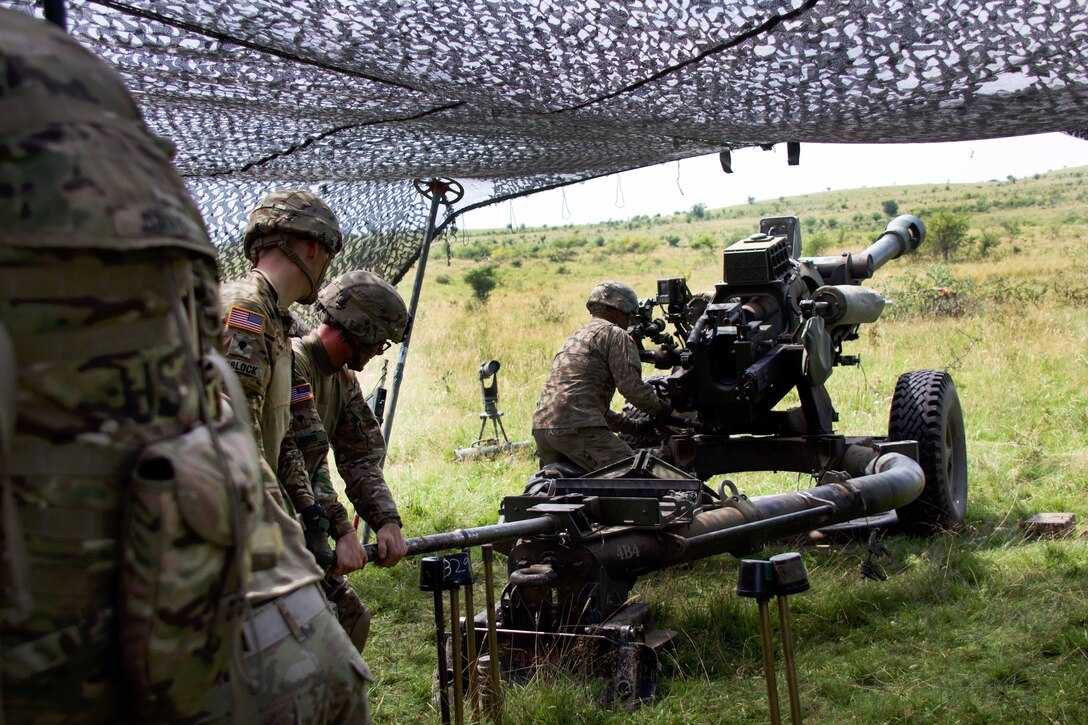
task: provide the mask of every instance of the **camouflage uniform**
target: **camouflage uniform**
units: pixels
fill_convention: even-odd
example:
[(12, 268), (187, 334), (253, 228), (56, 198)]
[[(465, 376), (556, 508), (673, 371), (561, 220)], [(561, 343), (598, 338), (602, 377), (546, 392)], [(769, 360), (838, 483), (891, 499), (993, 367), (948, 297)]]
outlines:
[[(255, 268), (243, 279), (223, 286), (223, 331), (228, 362), (241, 379), (254, 419), (257, 442), (261, 450), (265, 489), (265, 515), (281, 532), (282, 551), (275, 568), (254, 572), (246, 598), (254, 607), (244, 626), (247, 675), (258, 680), (257, 704), (262, 722), (369, 722), (366, 685), (374, 680), (368, 667), (338, 624), (318, 584), (324, 575), (305, 546), (302, 528), (289, 508), (273, 466), (277, 465), (282, 446), (293, 446), (293, 439), (285, 438), (290, 423), (291, 353), (287, 332), (292, 318), (280, 304), (275, 291), (264, 274)], [(225, 682), (210, 698), (200, 721), (232, 720), (230, 689)]]
[[(264, 460), (277, 469), (282, 445), (293, 446), (292, 440), (283, 441), (290, 424), (289, 392), (292, 370), (290, 342), (287, 333), (294, 323), (292, 314), (279, 304), (276, 291), (261, 270), (253, 269), (242, 279), (223, 285), (221, 295), (224, 318), (223, 334), (227, 361), (240, 379), (248, 401), (259, 450)], [(280, 490), (279, 483), (270, 493), (280, 505), (292, 513), (314, 503), (313, 495), (306, 490), (288, 492)]]
[[(130, 548), (132, 530), (142, 530), (135, 501), (143, 495), (133, 471), (142, 450), (197, 430), (211, 411), (220, 412), (216, 391), (194, 363), (218, 342), (215, 255), (199, 215), (161, 144), (148, 133), (118, 75), (59, 30), (22, 13), (0, 9), (0, 428), (0, 522), (3, 544), (3, 596), (0, 602), (1, 720), (24, 723), (93, 722), (172, 717), (183, 711), (155, 712), (154, 696), (136, 687), (133, 657), (131, 617), (186, 617), (182, 625), (206, 626), (215, 617), (237, 618), (221, 609), (229, 589), (174, 591), (183, 600), (175, 611), (133, 612), (132, 556), (158, 567), (162, 552)], [(229, 638), (199, 655), (178, 651), (169, 654), (179, 676), (221, 669), (235, 642)], [(194, 561), (176, 558), (177, 569), (153, 572), (188, 582)], [(246, 572), (222, 570), (220, 585), (234, 581), (240, 592)], [(208, 687), (183, 694), (196, 705), (207, 695)], [(255, 450), (249, 446), (250, 476), (256, 470)], [(185, 554), (168, 540), (166, 554)]]
[(610, 409), (610, 402), (617, 388), (627, 400), (641, 410), (655, 416), (669, 411), (669, 405), (657, 397), (651, 386), (642, 380), (638, 350), (626, 331), (606, 320), (594, 317), (570, 337), (555, 356), (532, 418), (533, 434), (541, 464), (545, 465), (566, 457), (588, 471), (595, 470), (632, 455), (631, 448), (610, 432), (619, 428), (621, 415)]
[[(375, 532), (388, 523), (402, 524), (397, 507), (384, 479), (382, 468), (386, 450), (379, 424), (366, 402), (355, 375), (345, 367), (334, 368), (315, 332), (304, 338), (291, 340), (294, 352), (296, 384), (292, 396), (292, 431), (316, 499), (328, 512), (332, 527), (330, 533), (336, 539), (355, 532), (346, 510), (338, 499), (329, 470), (328, 455), (330, 443), (334, 452), (338, 470), (346, 485), (346, 494), (358, 513)], [(329, 575), (323, 583), (328, 596), (336, 605), (338, 619), (361, 652), (369, 629), (370, 615), (344, 576)]]

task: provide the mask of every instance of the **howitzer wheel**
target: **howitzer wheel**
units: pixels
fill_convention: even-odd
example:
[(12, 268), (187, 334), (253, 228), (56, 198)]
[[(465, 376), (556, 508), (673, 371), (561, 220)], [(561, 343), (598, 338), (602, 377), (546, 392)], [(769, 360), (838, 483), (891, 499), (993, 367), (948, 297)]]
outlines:
[(966, 445), (962, 410), (952, 378), (945, 371), (919, 370), (902, 374), (897, 381), (889, 417), (888, 440), (917, 440), (919, 447), (919, 463), (925, 474), (924, 490), (916, 500), (896, 510), (901, 526), (912, 534), (927, 534), (958, 529), (964, 523), (968, 491)]

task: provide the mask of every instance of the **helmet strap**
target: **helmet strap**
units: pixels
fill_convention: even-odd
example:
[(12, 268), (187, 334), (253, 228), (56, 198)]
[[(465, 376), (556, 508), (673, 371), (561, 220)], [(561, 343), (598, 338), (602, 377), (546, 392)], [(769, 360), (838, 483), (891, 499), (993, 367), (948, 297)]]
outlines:
[(304, 273), (310, 285), (309, 293), (297, 300), (299, 303), (309, 305), (316, 301), (320, 284), (331, 261), (332, 254), (328, 255), (322, 268), (315, 274), (298, 254), (287, 239), (281, 238), (277, 243), (277, 248)]

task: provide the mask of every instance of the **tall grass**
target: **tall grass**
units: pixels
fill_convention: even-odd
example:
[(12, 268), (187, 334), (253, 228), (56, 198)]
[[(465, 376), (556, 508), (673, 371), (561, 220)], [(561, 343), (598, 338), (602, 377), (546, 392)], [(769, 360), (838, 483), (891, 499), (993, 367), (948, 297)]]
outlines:
[[(937, 185), (834, 192), (708, 211), (700, 221), (685, 215), (586, 227), (473, 233), (466, 244), (484, 252), (454, 259), (444, 284), (425, 284), (385, 472), (411, 536), (494, 522), (501, 497), (519, 492), (536, 465), (528, 452), (497, 460), (454, 462), (453, 451), (475, 440), (482, 410), (477, 369), (483, 360), (500, 359), (499, 390), (504, 425), (512, 440), (529, 439), (530, 416), (552, 356), (566, 337), (585, 320), (584, 298), (593, 284), (609, 277), (624, 280), (649, 297), (658, 278), (684, 276), (693, 290), (710, 289), (721, 277), (721, 248), (757, 230), (759, 216), (797, 213), (806, 230), (858, 250), (883, 230), (882, 201), (895, 199), (901, 213), (924, 214), (940, 207), (970, 211), (973, 235), (1000, 229), (1000, 243), (980, 257), (969, 249), (941, 271), (925, 252), (892, 262), (869, 284), (875, 288), (936, 294), (926, 275), (953, 285), (965, 304), (956, 312), (905, 308), (866, 328), (848, 352), (862, 355), (860, 368), (838, 368), (828, 385), (845, 434), (884, 433), (896, 376), (914, 368), (949, 370), (955, 380), (966, 417), (970, 483), (967, 527), (959, 534), (930, 539), (888, 538), (891, 557), (877, 560), (890, 576), (884, 583), (861, 578), (859, 566), (870, 555), (862, 544), (801, 547), (812, 582), (812, 591), (792, 598), (793, 627), (805, 721), (827, 723), (1088, 722), (1088, 543), (1078, 537), (1054, 542), (1025, 541), (1017, 524), (1036, 511), (1071, 511), (1081, 523), (1088, 512), (1088, 285), (1082, 263), (1088, 226), (1086, 170), (1077, 169), (1029, 179), (953, 186)], [(657, 625), (679, 631), (675, 648), (664, 656), (657, 703), (633, 713), (599, 710), (595, 686), (554, 672), (506, 690), (507, 723), (657, 723), (768, 722), (755, 607), (734, 596), (736, 561), (720, 556), (643, 578), (633, 593), (651, 605)], [(418, 591), (418, 562), (407, 560), (390, 571), (371, 566), (351, 580), (376, 615), (367, 656), (378, 677), (371, 698), (378, 723), (435, 722), (431, 683), (435, 662), (431, 598)], [(499, 285), (481, 305), (462, 281), (465, 272), (486, 263), (498, 264)], [(807, 486), (795, 476), (766, 473), (735, 477), (750, 494)], [(721, 242), (711, 250), (690, 242), (708, 236)], [(552, 238), (566, 240), (552, 260), (547, 252)], [(639, 238), (639, 252), (624, 248), (623, 239)], [(766, 555), (798, 547), (785, 544), (769, 547)], [(505, 251), (488, 262), (488, 249)]]

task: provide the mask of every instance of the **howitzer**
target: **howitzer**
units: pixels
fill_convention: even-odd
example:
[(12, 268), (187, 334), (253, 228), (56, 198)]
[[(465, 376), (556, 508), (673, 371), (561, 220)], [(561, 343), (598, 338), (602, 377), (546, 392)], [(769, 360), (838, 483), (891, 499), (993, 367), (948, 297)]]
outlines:
[[(963, 522), (967, 491), (963, 419), (954, 385), (946, 372), (921, 370), (901, 375), (893, 395), (887, 435), (848, 437), (833, 431), (837, 416), (824, 385), (834, 366), (856, 364), (857, 358), (843, 355), (842, 344), (857, 337), (858, 326), (878, 319), (885, 302), (879, 293), (859, 285), (887, 261), (915, 250), (924, 238), (924, 224), (914, 216), (894, 219), (877, 241), (858, 255), (800, 259), (800, 228), (796, 218), (763, 219), (760, 233), (725, 249), (723, 278), (711, 295), (692, 295), (683, 279), (659, 280), (657, 297), (643, 303), (631, 333), (657, 344), (641, 353), (643, 360), (671, 372), (653, 383), (687, 424), (650, 440), (634, 457), (590, 473), (553, 466), (535, 474), (523, 495), (504, 498), (501, 524), (408, 541), (412, 553), (514, 539), (508, 558), (509, 579), (498, 604), (502, 667), (509, 677), (530, 673), (538, 662), (566, 652), (605, 678), (604, 703), (632, 706), (654, 696), (659, 651), (675, 634), (654, 627), (648, 606), (628, 599), (638, 576), (725, 552), (741, 557), (780, 537), (893, 510), (909, 531), (924, 532), (954, 528)], [(814, 485), (804, 490), (748, 498), (727, 480), (714, 491), (705, 484), (714, 475), (741, 471), (795, 471), (811, 475)], [(777, 404), (796, 389), (801, 406), (778, 411)], [(663, 309), (665, 321), (652, 319), (653, 308)], [(471, 630), (482, 631), (483, 613)]]

